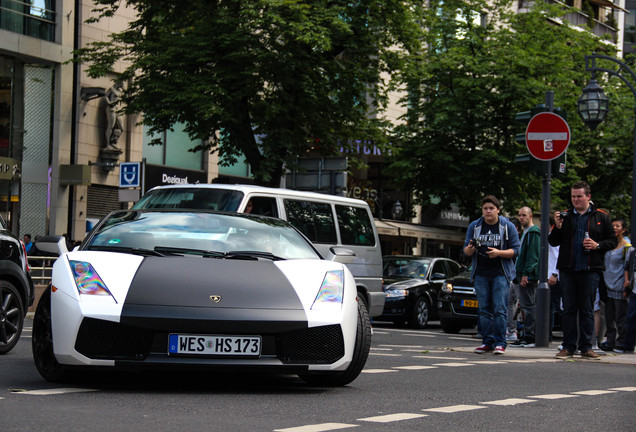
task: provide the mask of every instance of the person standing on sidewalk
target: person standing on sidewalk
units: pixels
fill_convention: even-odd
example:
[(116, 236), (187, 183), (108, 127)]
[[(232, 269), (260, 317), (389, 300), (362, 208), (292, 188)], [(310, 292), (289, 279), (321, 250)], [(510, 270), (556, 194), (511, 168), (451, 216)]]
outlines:
[[(624, 299), (628, 300), (628, 304), (626, 314), (624, 320), (624, 333), (622, 349), (616, 349), (613, 351), (623, 354), (633, 354), (636, 343), (636, 282), (636, 248), (630, 247), (627, 257), (627, 265), (624, 278), (628, 281), (623, 294)], [(632, 233), (632, 238), (634, 238)]]
[(482, 199), (482, 217), (472, 222), (468, 227), (464, 247), (464, 253), (472, 258), (472, 266), (471, 279), (474, 283), (479, 306), (479, 325), (483, 344), (473, 351), (479, 354), (486, 353), (494, 350), (495, 354), (504, 354), (506, 346), (505, 338), (507, 323), (507, 303), (509, 284), (515, 276), (515, 270), (513, 260), (519, 253), (519, 239), (517, 231), (513, 224), (506, 218), (499, 215), (500, 209), (499, 199), (489, 194)]
[(515, 265), (516, 274), (519, 281), (519, 298), (521, 306), (524, 312), (524, 336), (515, 342), (511, 343), (510, 347), (535, 347), (535, 328), (536, 290), (538, 285), (539, 277), (540, 235), (540, 230), (533, 222), (533, 217), (531, 209), (526, 206), (519, 209), (518, 216), (523, 229), (520, 252)]
[(563, 303), (563, 347), (555, 357), (563, 360), (573, 357), (575, 350), (579, 349), (583, 358), (599, 360), (601, 356), (592, 350), (591, 342), (594, 332), (593, 306), (600, 279), (604, 270), (604, 253), (615, 248), (618, 242), (608, 214), (597, 209), (591, 201), (591, 188), (587, 182), (579, 181), (572, 185), (571, 190), (572, 207), (565, 212), (555, 212), (555, 225), (549, 235), (549, 243), (553, 246), (560, 246), (557, 264), (561, 283)]

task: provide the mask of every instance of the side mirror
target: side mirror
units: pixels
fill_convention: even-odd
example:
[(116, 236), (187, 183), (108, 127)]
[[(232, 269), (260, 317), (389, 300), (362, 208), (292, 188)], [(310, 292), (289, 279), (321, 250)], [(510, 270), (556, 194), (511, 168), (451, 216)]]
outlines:
[(446, 277), (446, 275), (442, 273), (433, 273), (431, 276), (431, 280), (436, 281), (440, 280), (444, 280)]
[(331, 259), (333, 261), (344, 264), (352, 263), (356, 257), (355, 253), (351, 250), (346, 248), (338, 247), (330, 247), (330, 252), (335, 256)]
[(66, 244), (66, 240), (64, 236), (59, 236), (51, 235), (49, 236), (40, 236), (36, 238), (35, 243), (36, 248), (41, 251), (54, 255), (58, 256), (68, 252)]

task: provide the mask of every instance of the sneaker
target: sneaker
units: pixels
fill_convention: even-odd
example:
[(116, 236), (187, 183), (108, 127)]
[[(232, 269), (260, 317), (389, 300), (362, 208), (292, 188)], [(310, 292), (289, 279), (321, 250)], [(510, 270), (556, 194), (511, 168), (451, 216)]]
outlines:
[(619, 346), (618, 346), (614, 348), (613, 349), (612, 351), (616, 353), (621, 353), (619, 354), (625, 353), (625, 349), (623, 347)]
[(601, 356), (599, 354), (592, 350), (589, 350), (581, 353), (581, 357), (584, 358), (594, 360), (600, 360), (601, 358)]
[[(614, 346), (609, 344), (605, 342), (604, 342), (600, 345), (600, 349), (604, 351), (613, 351), (615, 347)], [(619, 348), (621, 347), (617, 347), (615, 348)]]
[(526, 347), (530, 348), (535, 347), (535, 342), (534, 340), (524, 339), (518, 339), (518, 340), (510, 344), (511, 347)]
[(505, 352), (505, 347), (501, 346), (496, 346), (494, 350), (494, 354), (497, 355), (503, 355)]
[(529, 341), (525, 341), (525, 344), (524, 342), (523, 347), (528, 348), (534, 348), (535, 346), (535, 341), (531, 340), (527, 340)]
[(573, 353), (570, 352), (565, 349), (561, 349), (557, 354), (555, 357), (555, 358), (560, 359), (566, 359), (573, 358)]
[(506, 336), (506, 341), (509, 342), (513, 342), (518, 340), (517, 333), (518, 332), (514, 331), (512, 332)]
[(484, 344), (475, 349), (474, 350), (475, 353), (479, 354), (483, 354), (489, 352), (493, 350), (492, 348)]

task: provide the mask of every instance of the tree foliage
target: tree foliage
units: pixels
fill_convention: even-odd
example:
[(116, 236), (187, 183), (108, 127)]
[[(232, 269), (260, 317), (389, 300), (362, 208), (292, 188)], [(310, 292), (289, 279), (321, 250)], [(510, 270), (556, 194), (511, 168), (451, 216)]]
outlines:
[(213, 151), (218, 151), (223, 164), (231, 164), (244, 155), (259, 183), (276, 185), (285, 165), (292, 166), (298, 156), (313, 148), (332, 155), (342, 144), (355, 139), (371, 139), (379, 144), (385, 141), (387, 124), (368, 114), (382, 110), (386, 103), (386, 86), (382, 73), (396, 69), (395, 49), (409, 49), (417, 28), (410, 9), (401, 1), (389, 0), (331, 1), (269, 0), (97, 0), (96, 21), (113, 15), (121, 3), (137, 11), (136, 17), (123, 32), (111, 34), (109, 41), (93, 43), (77, 52), (78, 60), (88, 65), (88, 74), (93, 77), (103, 76), (113, 71), (115, 63), (126, 65), (120, 78), (129, 81), (122, 100), (126, 113), (143, 113), (143, 122), (154, 133), (169, 129), (177, 122), (184, 123), (191, 138), (204, 140)]
[(528, 152), (525, 146), (515, 142), (515, 134), (525, 132), (525, 126), (514, 121), (515, 115), (544, 102), (547, 90), (555, 93), (555, 106), (567, 110), (572, 139), (567, 153), (568, 162), (566, 175), (553, 181), (553, 205), (558, 208), (569, 203), (569, 187), (574, 179), (586, 179), (591, 183), (597, 205), (624, 208), (623, 198), (629, 189), (611, 191), (612, 185), (623, 187), (626, 181), (623, 163), (629, 143), (625, 141), (625, 110), (623, 96), (618, 100), (616, 117), (595, 132), (589, 131), (576, 114), (576, 102), (589, 78), (584, 68), (584, 56), (595, 51), (614, 55), (609, 46), (588, 33), (557, 24), (563, 11), (540, 2), (527, 13), (510, 13), (510, 0), (434, 0), (419, 11), (426, 28), (420, 50), (408, 53), (403, 78), (409, 87), (407, 123), (396, 130), (395, 142), (401, 147), (392, 166), (403, 185), (413, 185), (423, 204), (429, 204), (435, 196), (436, 209), (441, 210), (457, 204), (462, 212), (473, 217), (480, 214), (479, 203), (484, 194), (493, 194), (503, 199), (506, 210), (513, 211), (521, 205), (528, 205), (539, 210), (542, 180), (514, 163), (515, 155)]

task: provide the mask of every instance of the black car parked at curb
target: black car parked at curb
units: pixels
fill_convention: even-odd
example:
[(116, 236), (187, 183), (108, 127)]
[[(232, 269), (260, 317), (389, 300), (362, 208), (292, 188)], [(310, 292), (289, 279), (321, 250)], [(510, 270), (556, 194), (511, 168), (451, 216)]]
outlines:
[(23, 328), (24, 319), (29, 306), (34, 303), (34, 287), (29, 271), (25, 249), (23, 243), (11, 232), (7, 229), (4, 220), (0, 219), (0, 354), (6, 354), (15, 346), (19, 339)]
[(478, 317), (478, 302), (474, 286), (470, 279), (470, 271), (468, 270), (448, 279), (443, 283), (437, 304), (441, 327), (444, 332), (449, 333), (458, 333), (464, 328), (472, 328), (477, 325)]
[(445, 280), (459, 273), (462, 268), (460, 264), (450, 259), (417, 256), (392, 255), (383, 257), (383, 271), (384, 283), (383, 290), (386, 296), (383, 314), (377, 319), (392, 321), (397, 324), (407, 323), (413, 328), (425, 328), (429, 320), (437, 318), (437, 306), (438, 296)]

